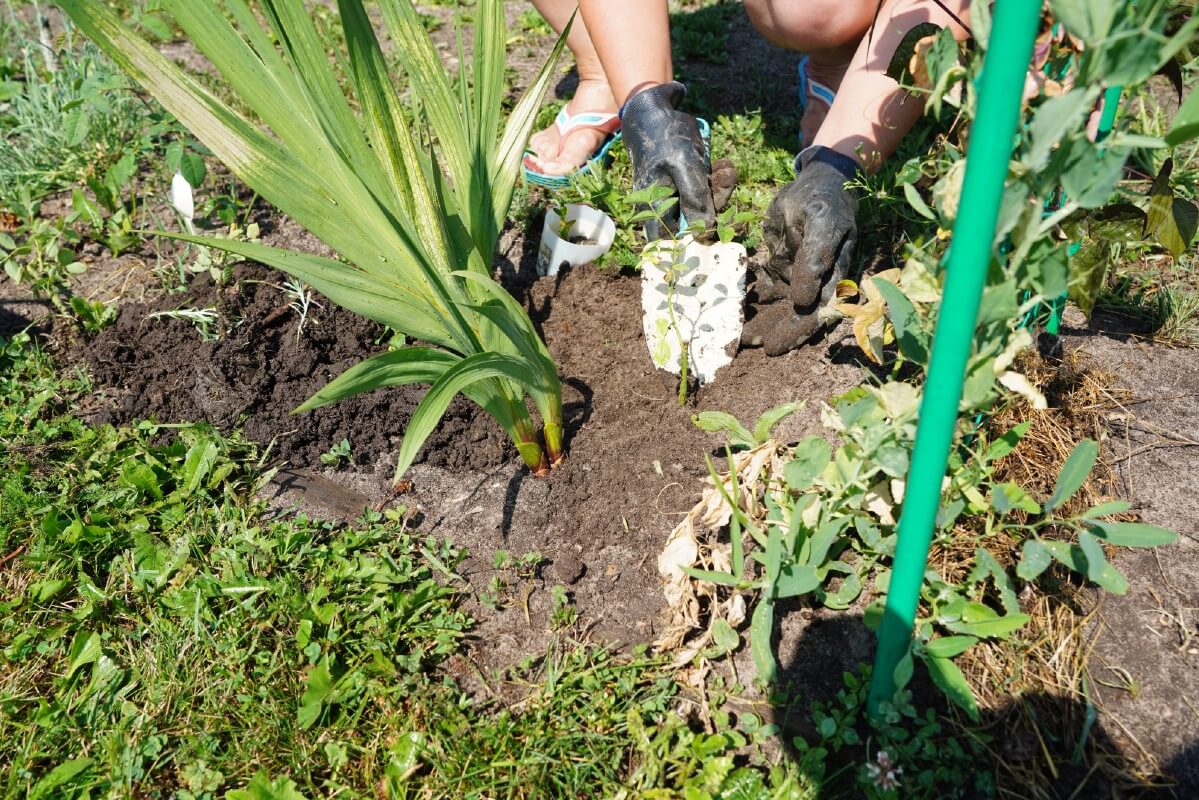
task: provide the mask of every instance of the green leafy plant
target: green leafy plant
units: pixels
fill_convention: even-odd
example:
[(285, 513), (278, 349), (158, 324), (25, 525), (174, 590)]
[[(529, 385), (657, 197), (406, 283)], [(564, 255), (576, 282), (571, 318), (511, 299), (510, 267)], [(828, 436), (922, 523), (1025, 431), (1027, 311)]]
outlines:
[[(934, 683), (971, 717), (979, 715), (973, 692), (953, 660), (982, 640), (1007, 640), (1030, 621), (1019, 604), (1019, 588), (1050, 573), (1073, 573), (1115, 594), (1127, 592), (1128, 583), (1107, 558), (1106, 547), (1154, 547), (1175, 541), (1175, 533), (1153, 526), (1110, 519), (1129, 510), (1128, 504), (1116, 501), (1078, 510), (1066, 506), (1090, 473), (1099, 448), (1083, 440), (1064, 464), (1051, 496), (1035, 498), (1028, 488), (994, 478), (995, 464), (1015, 451), (1029, 427), (1023, 424), (987, 442), (986, 419), (1016, 401), (1044, 410), (1047, 398), (1013, 366), (1033, 341), (1029, 329), (1041, 316), (1041, 308), (1066, 292), (1072, 270), (1059, 226), (1069, 219), (1103, 207), (1115, 193), (1133, 148), (1161, 146), (1162, 142), (1119, 127), (1100, 143), (1088, 136), (1089, 115), (1112, 74), (1132, 86), (1149, 78), (1199, 27), (1193, 19), (1166, 36), (1164, 2), (1129, 10), (1062, 2), (1061, 19), (1087, 46), (1059, 36), (1039, 66), (1061, 63), (1073, 88), (1030, 98), (1030, 114), (1011, 163), (975, 338), (964, 381), (958, 441), (950, 460), (933, 546), (963, 550), (963, 535), (974, 544), (965, 579), (951, 581), (930, 570), (925, 579), (913, 650), (896, 671), (896, 685), (906, 686), (917, 663), (924, 663)], [(754, 598), (748, 637), (758, 676), (769, 683), (777, 673), (772, 641), (776, 603), (803, 594), (831, 609), (845, 609), (871, 586), (881, 595), (887, 589), (922, 389), (918, 379), (927, 365), (945, 277), (942, 261), (958, 208), (965, 163), (961, 150), (949, 146), (909, 161), (894, 177), (912, 210), (936, 227), (927, 237), (909, 241), (905, 265), (842, 287), (826, 312), (850, 317), (863, 352), (889, 373), (836, 398), (821, 412), (827, 436), (810, 436), (782, 449), (726, 416), (702, 416), (700, 426), (728, 433), (731, 446), (751, 451), (729, 455), (727, 475), (710, 472), (730, 514), (720, 560), (699, 561), (688, 574), (718, 586), (725, 600), (743, 592)], [(981, 65), (981, 53), (963, 56), (953, 38), (936, 33), (935, 57), (915, 58), (933, 113), (941, 102), (955, 107), (963, 124), (972, 120), (976, 99), (963, 82)], [(987, 4), (972, 4), (973, 29), (981, 33), (989, 27)], [(876, 625), (882, 614), (881, 600), (867, 608), (866, 623)], [(850, 305), (845, 295), (861, 291), (863, 302)], [(1013, 565), (1003, 547), (1020, 552)]]
[[(501, 128), (506, 33), (502, 2), (485, 0), (476, 6), (473, 57), (453, 86), (411, 0), (386, 0), (380, 4), (389, 34), (403, 62), (419, 111), (413, 125), (389, 77), (380, 44), (361, 0), (341, 0), (338, 5), (348, 53), (351, 106), (305, 9), (291, 0), (264, 1), (265, 29), (245, 0), (167, 0), (162, 7), (221, 73), (229, 89), (270, 131), (261, 129), (162, 56), (101, 5), (80, 0), (60, 3), (81, 29), (184, 124), (246, 184), (335, 249), (348, 263), (246, 242), (176, 234), (177, 238), (221, 249), (274, 266), (307, 283), (340, 305), (428, 344), (383, 353), (351, 368), (299, 407), (304, 411), (383, 386), (427, 382), (433, 385), (412, 417), (399, 453), (395, 479), (400, 479), (455, 395), (462, 392), (501, 423), (529, 467), (540, 474), (563, 459), (561, 389), (554, 364), (525, 311), (492, 279), (491, 260), (512, 195), (525, 142), (562, 43)], [(525, 397), (531, 397), (541, 417), (542, 438), (538, 437)]]
[(341, 441), (331, 446), (329, 450), (320, 455), (320, 462), (328, 466), (338, 466), (344, 462), (347, 463), (352, 459), (352, 452), (348, 439), (344, 438)]

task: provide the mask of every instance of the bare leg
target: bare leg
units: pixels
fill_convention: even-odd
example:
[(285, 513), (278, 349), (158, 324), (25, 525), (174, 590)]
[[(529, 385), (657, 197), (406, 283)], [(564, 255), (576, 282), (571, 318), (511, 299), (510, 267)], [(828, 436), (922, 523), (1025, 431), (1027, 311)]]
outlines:
[[(615, 113), (618, 107), (582, 16), (576, 15), (566, 44), (574, 57), (579, 75), (579, 84), (572, 99), (567, 106), (571, 114), (592, 111)], [(548, 175), (566, 175), (581, 167), (602, 143), (605, 134), (597, 131), (580, 130), (573, 133), (563, 141), (556, 127), (552, 125), (530, 137), (529, 147), (536, 155), (539, 170)], [(556, 32), (562, 32), (577, 7), (577, 0), (533, 0), (533, 4)]]

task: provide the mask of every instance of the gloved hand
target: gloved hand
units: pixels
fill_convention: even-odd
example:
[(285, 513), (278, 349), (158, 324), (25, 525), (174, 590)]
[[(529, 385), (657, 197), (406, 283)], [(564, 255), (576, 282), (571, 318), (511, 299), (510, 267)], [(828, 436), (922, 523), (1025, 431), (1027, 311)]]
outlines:
[(823, 324), (815, 312), (833, 298), (837, 283), (847, 276), (852, 266), (857, 236), (856, 222), (857, 198), (845, 185), (859, 171), (856, 160), (825, 147), (813, 146), (802, 151), (796, 162), (797, 177), (780, 191), (769, 207), (765, 227), (765, 239), (771, 255), (763, 273), (759, 275), (755, 289), (761, 304), (755, 316), (747, 322), (742, 335), (742, 346), (763, 346), (768, 355), (779, 355), (799, 346), (822, 330)]
[[(638, 190), (657, 184), (671, 187), (678, 193), (679, 202), (660, 216), (672, 232), (678, 229), (679, 210), (689, 225), (701, 220), (708, 229), (714, 227), (716, 211), (709, 183), (710, 165), (705, 146), (694, 118), (690, 115), (676, 110), (685, 95), (685, 89), (681, 83), (670, 82), (642, 90), (627, 101), (621, 110), (622, 136), (633, 166), (633, 189)], [(661, 238), (664, 232), (658, 220), (652, 219), (645, 224), (647, 238), (651, 241)]]

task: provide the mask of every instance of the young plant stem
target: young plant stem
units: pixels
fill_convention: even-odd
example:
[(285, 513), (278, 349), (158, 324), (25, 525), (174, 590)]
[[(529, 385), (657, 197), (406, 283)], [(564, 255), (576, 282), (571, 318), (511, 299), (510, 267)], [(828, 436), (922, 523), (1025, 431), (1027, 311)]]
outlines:
[(667, 308), (670, 325), (675, 334), (680, 349), (679, 362), (680, 370), (678, 392), (678, 406), (685, 406), (687, 398), (687, 379), (689, 368), (689, 343), (683, 339), (675, 313), (674, 296), (677, 287), (680, 243), (677, 239), (672, 242), (672, 263), (666, 275), (667, 283)]

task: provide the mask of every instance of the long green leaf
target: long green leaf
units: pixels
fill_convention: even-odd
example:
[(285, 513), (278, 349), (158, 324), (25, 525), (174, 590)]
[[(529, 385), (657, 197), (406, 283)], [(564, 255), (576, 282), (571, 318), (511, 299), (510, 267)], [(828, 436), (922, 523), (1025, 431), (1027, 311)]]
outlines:
[(1110, 544), (1128, 547), (1152, 547), (1168, 545), (1177, 541), (1178, 535), (1172, 531), (1157, 526), (1141, 523), (1092, 521), (1091, 525), (1096, 534)]
[(1056, 483), (1054, 492), (1044, 505), (1045, 512), (1051, 511), (1065, 503), (1082, 485), (1090, 473), (1098, 454), (1098, 445), (1094, 440), (1087, 439), (1078, 443), (1063, 466)]
[(949, 658), (930, 656), (926, 661), (930, 676), (937, 687), (953, 702), (967, 712), (971, 719), (975, 721), (979, 720), (979, 711), (974, 694), (963, 674), (954, 662)]
[(355, 89), (361, 104), (368, 135), (382, 167), (389, 176), (399, 212), (412, 218), (426, 251), (444, 258), (450, 253), (439, 207), (435, 203), (426, 178), (426, 170), (389, 76), (387, 66), (373, 28), (360, 0), (338, 0), (351, 61)]
[(386, 352), (367, 359), (349, 368), (295, 409), (293, 413), (309, 411), (361, 393), (392, 386), (425, 383), (432, 384), (441, 378), (447, 370), (462, 359), (445, 351), (424, 347), (408, 347), (398, 350)]
[[(399, 481), (413, 462), (420, 448), (434, 429), (455, 396), (471, 384), (493, 378), (507, 379), (518, 385), (536, 384), (537, 379), (524, 361), (511, 356), (494, 353), (478, 353), (462, 360), (447, 370), (431, 388), (414, 412), (405, 433), (397, 463), (395, 481)], [(509, 429), (510, 436), (519, 442), (516, 432)]]

